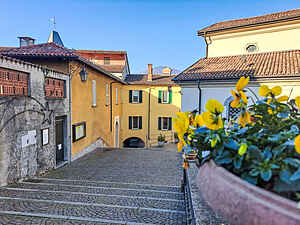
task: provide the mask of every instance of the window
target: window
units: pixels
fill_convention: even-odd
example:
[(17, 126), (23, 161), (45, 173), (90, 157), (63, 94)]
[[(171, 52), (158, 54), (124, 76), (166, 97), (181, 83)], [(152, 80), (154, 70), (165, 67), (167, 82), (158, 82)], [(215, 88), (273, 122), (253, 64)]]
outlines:
[(173, 103), (172, 102), (172, 92), (170, 89), (169, 91), (165, 90), (159, 90), (158, 97), (158, 103), (169, 104)]
[(143, 96), (142, 90), (130, 90), (129, 93), (129, 103), (142, 103), (142, 94)]
[(142, 116), (129, 116), (129, 129), (142, 129)]
[(158, 120), (158, 130), (172, 130), (172, 117), (159, 117)]
[(246, 47), (246, 51), (249, 53), (251, 53), (257, 51), (257, 46), (254, 44), (250, 44)]
[(110, 105), (109, 104), (109, 84), (106, 84), (106, 106)]
[(104, 65), (109, 65), (110, 63), (110, 57), (104, 57)]
[(123, 88), (120, 89), (121, 100), (121, 104), (123, 104), (124, 98)]
[(92, 80), (92, 107), (96, 107), (96, 81), (94, 80)]
[(116, 88), (116, 99), (115, 103), (117, 106), (118, 102), (118, 88)]

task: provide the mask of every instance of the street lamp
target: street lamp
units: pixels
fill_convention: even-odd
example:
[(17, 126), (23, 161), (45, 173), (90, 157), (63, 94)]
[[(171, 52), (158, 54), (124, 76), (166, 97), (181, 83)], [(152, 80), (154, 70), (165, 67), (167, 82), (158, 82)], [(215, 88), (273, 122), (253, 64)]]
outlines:
[(88, 74), (88, 73), (84, 67), (80, 72), (79, 75), (80, 73), (80, 77), (82, 82), (86, 82)]

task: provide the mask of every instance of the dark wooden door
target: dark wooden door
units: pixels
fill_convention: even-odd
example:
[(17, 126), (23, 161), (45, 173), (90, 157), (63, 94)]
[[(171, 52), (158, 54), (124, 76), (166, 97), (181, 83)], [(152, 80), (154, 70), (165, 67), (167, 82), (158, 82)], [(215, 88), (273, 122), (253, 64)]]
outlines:
[(56, 162), (58, 163), (64, 161), (64, 119), (60, 118), (61, 119), (56, 119)]

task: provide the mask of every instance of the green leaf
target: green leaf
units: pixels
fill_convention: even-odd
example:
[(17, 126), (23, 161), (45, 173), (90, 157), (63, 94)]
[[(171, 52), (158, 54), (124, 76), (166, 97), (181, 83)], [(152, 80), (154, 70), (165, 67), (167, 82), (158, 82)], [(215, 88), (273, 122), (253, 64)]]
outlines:
[(272, 151), (274, 155), (275, 156), (276, 156), (282, 152), (283, 152), (283, 151), (287, 146), (285, 144), (281, 144), (283, 145), (280, 145), (272, 149)]
[(247, 147), (249, 146), (245, 143), (242, 143), (240, 146), (239, 151), (238, 149), (238, 154), (241, 156), (245, 154), (247, 151)]
[(284, 182), (289, 184), (290, 182), (291, 184), (290, 178), (292, 174), (287, 170), (285, 169), (281, 171), (280, 174), (280, 179)]
[(233, 162), (234, 166), (236, 169), (240, 169), (241, 167), (243, 158), (241, 157), (237, 157), (235, 158), (234, 158)]
[(258, 170), (254, 169), (253, 169), (248, 173), (252, 176), (258, 176), (260, 172)]
[(280, 134), (273, 135), (269, 137), (268, 138), (269, 141), (272, 142), (278, 142), (280, 140), (281, 134), (279, 133)]
[(290, 180), (293, 181), (300, 179), (300, 168), (291, 176)]
[(282, 161), (284, 162), (295, 167), (300, 167), (300, 160), (295, 158), (287, 158)]
[(220, 158), (222, 159), (217, 159), (216, 158), (215, 163), (219, 165), (224, 164), (230, 164), (232, 162), (232, 158)]
[(230, 138), (229, 141), (225, 142), (224, 141), (224, 146), (229, 149), (236, 150), (240, 149), (239, 148), (239, 145), (238, 144), (235, 140)]
[(252, 185), (257, 185), (257, 178), (256, 177), (252, 177), (245, 173), (243, 174), (242, 174), (241, 178), (249, 183), (254, 184)]
[(277, 192), (291, 192), (300, 191), (300, 180), (299, 180), (292, 182), (289, 184), (285, 182), (280, 179), (277, 179), (274, 186), (273, 190)]
[(271, 179), (272, 175), (272, 170), (270, 169), (266, 171), (260, 171), (260, 177), (265, 181), (269, 181)]

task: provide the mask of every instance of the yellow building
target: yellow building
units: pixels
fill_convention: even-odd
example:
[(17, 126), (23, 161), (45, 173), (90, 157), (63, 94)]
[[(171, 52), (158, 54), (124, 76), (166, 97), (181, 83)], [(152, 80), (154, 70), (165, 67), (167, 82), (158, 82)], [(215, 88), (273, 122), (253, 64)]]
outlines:
[(200, 59), (185, 70), (174, 79), (176, 83), (180, 84), (182, 88), (182, 111), (191, 111), (197, 108), (201, 111), (205, 111), (205, 105), (208, 99), (216, 99), (225, 105), (224, 115), (228, 118), (232, 117), (236, 117), (239, 111), (230, 107), (230, 103), (233, 99), (230, 91), (235, 88), (235, 84), (241, 76), (250, 76), (249, 86), (255, 94), (248, 92), (249, 100), (256, 99), (260, 85), (268, 85), (272, 87), (276, 85), (282, 86), (283, 94), (293, 98), (300, 95), (299, 67), (300, 45), (299, 39), (300, 31), (300, 9), (292, 10), (254, 17), (218, 22), (202, 29), (198, 31), (198, 35), (204, 38), (206, 45), (206, 57)]
[(168, 67), (163, 70), (163, 74), (157, 75), (152, 74), (152, 64), (148, 64), (148, 74), (140, 74), (128, 75), (125, 80), (128, 85), (123, 86), (122, 97), (122, 118), (121, 127), (122, 133), (121, 137), (123, 146), (126, 147), (140, 146), (138, 147), (153, 146), (159, 144), (157, 139), (160, 134), (169, 142), (174, 141), (174, 131), (172, 125), (172, 120), (180, 110), (181, 106), (181, 88), (172, 81), (175, 75), (171, 75), (171, 71)]

